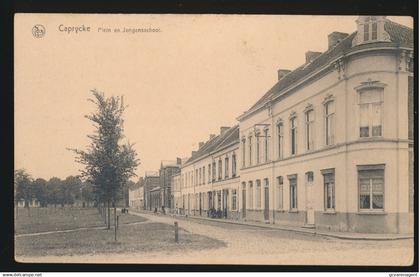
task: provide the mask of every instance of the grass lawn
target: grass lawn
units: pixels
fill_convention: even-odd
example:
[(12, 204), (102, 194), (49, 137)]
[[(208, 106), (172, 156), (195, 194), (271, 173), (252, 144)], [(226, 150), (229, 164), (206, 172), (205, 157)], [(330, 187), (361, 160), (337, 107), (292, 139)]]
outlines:
[[(125, 253), (159, 251), (169, 252), (196, 249), (203, 249), (216, 248), (225, 246), (224, 242), (203, 236), (189, 233), (179, 228), (179, 243), (174, 243), (174, 227), (171, 225), (147, 221), (142, 217), (118, 213), (120, 217), (120, 226), (118, 230), (118, 241), (114, 242), (114, 230), (96, 229), (79, 230), (72, 232), (40, 235), (15, 238), (15, 254), (18, 261), (20, 256), (41, 256), (84, 255), (88, 255), (112, 253)], [(35, 212), (28, 218), (30, 222), (18, 222), (24, 218), (22, 214), (16, 225), (16, 229), (24, 233), (31, 233), (45, 231), (62, 230), (86, 227), (104, 226), (99, 214), (96, 209), (82, 209), (68, 208), (60, 211), (45, 213), (40, 212), (38, 217)], [(125, 224), (137, 222), (140, 224)]]
[[(57, 207), (58, 208), (51, 207), (47, 208), (31, 208), (28, 213), (27, 209), (23, 208), (19, 209), (18, 216), (15, 222), (15, 234), (21, 234), (36, 233), (41, 232), (73, 229), (89, 227), (96, 227), (105, 226), (104, 222), (98, 212), (95, 208), (77, 208), (63, 207), (65, 208)], [(123, 224), (128, 223), (144, 221), (144, 218), (128, 214), (123, 214), (116, 212), (119, 217), (119, 224)], [(112, 226), (114, 220), (113, 211), (111, 211), (111, 220)]]

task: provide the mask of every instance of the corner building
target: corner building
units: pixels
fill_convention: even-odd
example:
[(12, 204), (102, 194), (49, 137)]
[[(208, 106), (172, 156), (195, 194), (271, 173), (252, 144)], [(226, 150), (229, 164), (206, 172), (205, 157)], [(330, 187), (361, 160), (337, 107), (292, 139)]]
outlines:
[(238, 166), (240, 167), (239, 210), (238, 216), (243, 220), (260, 221), (273, 224), (291, 225), (339, 231), (379, 233), (412, 233), (414, 225), (413, 218), (413, 193), (414, 189), (413, 170), (413, 30), (388, 20), (382, 16), (360, 16), (356, 22), (356, 31), (351, 34), (335, 32), (328, 35), (328, 50), (323, 53), (308, 51), (306, 55), (306, 63), (293, 71), (278, 70), (278, 82), (254, 105), (238, 118), (239, 124)]

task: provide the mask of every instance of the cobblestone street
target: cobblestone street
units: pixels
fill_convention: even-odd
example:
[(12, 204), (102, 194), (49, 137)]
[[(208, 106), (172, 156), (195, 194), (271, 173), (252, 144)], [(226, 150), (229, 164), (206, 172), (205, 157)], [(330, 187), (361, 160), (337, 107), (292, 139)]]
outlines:
[[(323, 265), (408, 265), (412, 263), (413, 257), (413, 240), (409, 239), (388, 241), (376, 241), (346, 240), (294, 233), (294, 232), (269, 229), (251, 226), (247, 226), (193, 219), (176, 218), (139, 213), (143, 217), (147, 218), (151, 222), (167, 223), (173, 225), (176, 219), (180, 227), (190, 233), (207, 236), (225, 242), (228, 246), (219, 248), (188, 251), (167, 252), (163, 249), (158, 251), (126, 254), (113, 254), (89, 256), (74, 256), (31, 258), (30, 261), (73, 262), (92, 263), (96, 262), (133, 263), (204, 263), (227, 264), (270, 264), (291, 265), (295, 264), (314, 265), (318, 264)], [(184, 238), (180, 235), (180, 241)]]

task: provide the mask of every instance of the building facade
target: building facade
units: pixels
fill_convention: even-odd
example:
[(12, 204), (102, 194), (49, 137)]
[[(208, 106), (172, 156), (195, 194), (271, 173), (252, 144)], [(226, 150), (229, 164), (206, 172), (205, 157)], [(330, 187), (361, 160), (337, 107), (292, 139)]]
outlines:
[[(160, 181), (159, 172), (149, 171), (145, 173), (144, 182), (144, 187), (143, 185), (144, 191), (144, 209), (149, 210), (154, 210), (153, 207), (154, 209), (153, 203), (157, 203), (156, 202), (155, 200), (152, 204), (152, 195), (151, 191), (156, 188), (160, 186)], [(156, 193), (155, 191), (154, 196)]]
[(413, 30), (390, 21), (382, 16), (360, 16), (356, 23), (356, 32), (349, 34), (334, 32), (328, 36), (328, 50), (323, 53), (308, 51), (306, 55), (306, 63), (295, 70), (279, 70), (277, 83), (253, 106), (239, 117), (240, 142), (239, 151), (241, 177), (237, 192), (241, 219), (277, 224), (304, 226), (339, 231), (385, 233), (413, 233), (413, 193), (414, 189), (413, 170), (413, 107), (409, 100), (413, 93)]
[(161, 166), (159, 172), (160, 179), (161, 195), (161, 204), (167, 212), (171, 209), (172, 205), (172, 197), (171, 188), (172, 186), (171, 181), (172, 181), (171, 177), (175, 174), (179, 173), (180, 171), (181, 163), (181, 159), (177, 157), (176, 161), (163, 161), (161, 162)]
[(238, 218), (238, 205), (239, 175), (237, 171), (237, 155), (239, 143), (239, 126), (235, 126), (231, 128), (227, 127), (221, 127), (219, 135), (210, 135), (208, 142), (199, 142), (199, 149), (193, 152), (191, 157), (182, 165), (180, 177), (180, 186), (181, 186), (178, 203), (180, 213), (191, 215), (210, 217)]
[(180, 208), (182, 205), (181, 185), (181, 172), (179, 172), (171, 176), (171, 198), (172, 196), (171, 202), (172, 206), (171, 207), (172, 212), (178, 214), (180, 213)]

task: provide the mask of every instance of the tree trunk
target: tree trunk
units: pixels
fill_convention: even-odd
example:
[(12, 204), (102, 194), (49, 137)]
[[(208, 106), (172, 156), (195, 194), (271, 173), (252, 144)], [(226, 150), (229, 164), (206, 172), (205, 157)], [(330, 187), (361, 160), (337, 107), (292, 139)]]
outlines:
[(17, 220), (18, 216), (18, 201), (15, 201), (16, 213), (15, 211), (16, 218)]
[(110, 229), (110, 200), (107, 201), (107, 206), (108, 216), (107, 229)]

